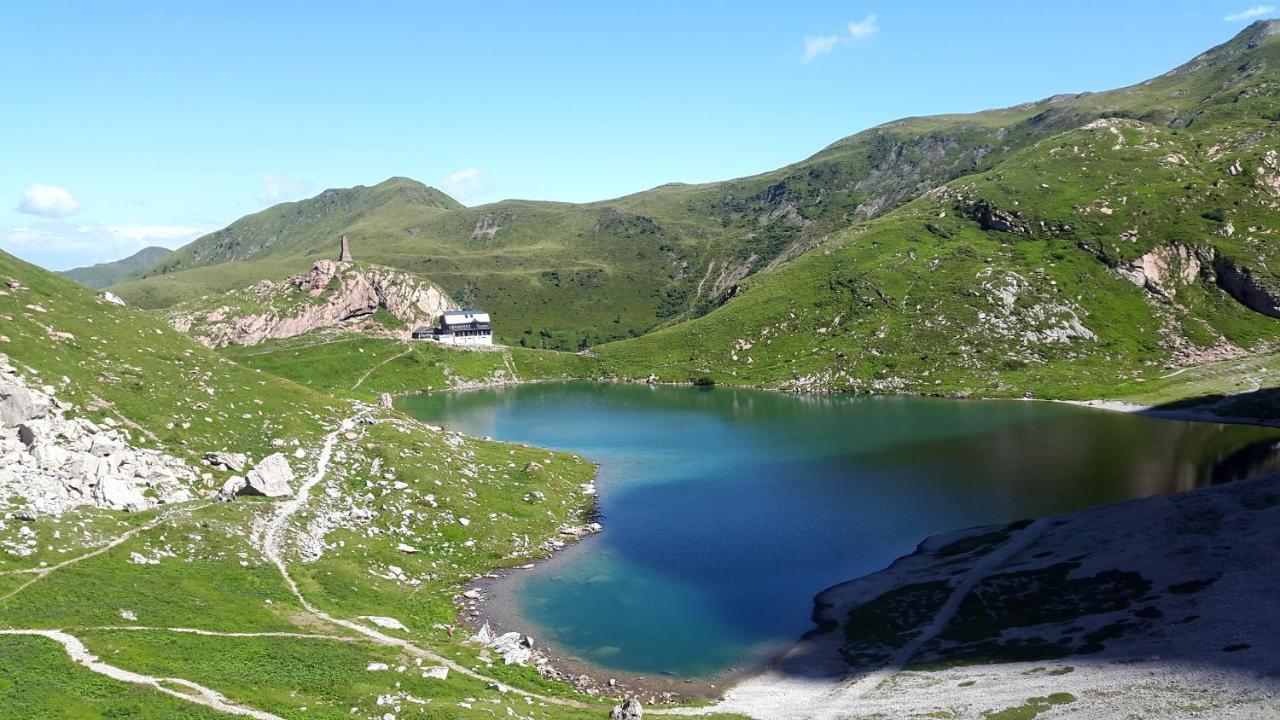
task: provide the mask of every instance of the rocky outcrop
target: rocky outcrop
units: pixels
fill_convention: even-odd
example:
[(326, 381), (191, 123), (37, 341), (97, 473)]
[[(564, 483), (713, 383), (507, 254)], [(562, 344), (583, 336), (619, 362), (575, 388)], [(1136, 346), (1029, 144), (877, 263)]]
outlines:
[(1170, 298), (1175, 296), (1179, 285), (1186, 285), (1196, 281), (1206, 263), (1212, 263), (1215, 255), (1213, 248), (1196, 248), (1179, 243), (1155, 248), (1125, 265), (1116, 268), (1116, 272), (1137, 285), (1161, 297)]
[(1026, 235), (1030, 235), (1032, 231), (1029, 223), (1023, 219), (1020, 212), (999, 210), (987, 200), (979, 199), (974, 201), (964, 202), (957, 205), (956, 210), (961, 215), (977, 221), (984, 230)]
[(527, 665), (533, 657), (533, 649), (534, 642), (532, 638), (517, 632), (509, 632), (496, 636), (486, 622), (468, 641), (482, 647), (491, 649), (501, 656), (505, 665)]
[(1223, 255), (1217, 255), (1213, 260), (1213, 268), (1218, 286), (1242, 304), (1254, 311), (1270, 317), (1280, 318), (1280, 287), (1264, 282), (1257, 278), (1249, 268), (1237, 266), (1234, 261)]
[(483, 215), (476, 222), (470, 236), (472, 240), (492, 240), (497, 233), (510, 219), (509, 213), (503, 212), (496, 212)]
[(179, 459), (158, 451), (132, 447), (128, 432), (108, 417), (100, 425), (84, 417), (67, 417), (74, 407), (55, 398), (53, 386), (29, 387), (4, 355), (0, 355), (0, 464), (0, 506), (16, 506), (18, 514), (32, 519), (41, 514), (60, 514), (78, 506), (89, 505), (113, 510), (140, 511), (162, 504), (190, 500), (199, 475)]
[[(220, 298), (214, 307), (179, 306), (169, 317), (172, 326), (211, 347), (222, 347), (233, 344), (254, 345), (268, 339), (293, 337), (316, 329), (337, 327), (407, 338), (415, 327), (434, 323), (444, 311), (457, 307), (443, 290), (408, 273), (380, 266), (325, 260), (316, 261), (310, 272), (279, 282), (265, 281)], [(373, 314), (380, 309), (386, 310), (400, 326), (394, 328), (374, 320)]]

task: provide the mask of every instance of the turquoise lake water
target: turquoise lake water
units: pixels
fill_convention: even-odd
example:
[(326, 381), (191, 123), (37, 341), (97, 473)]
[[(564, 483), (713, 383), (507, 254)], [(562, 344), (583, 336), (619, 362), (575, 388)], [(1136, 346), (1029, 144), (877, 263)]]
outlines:
[(1241, 479), (1275, 465), (1278, 431), (1268, 429), (1161, 420), (1048, 403), (967, 401), (898, 397), (801, 397), (741, 390), (574, 383), (406, 397), (399, 406), (418, 417), (475, 435), (572, 451), (599, 463), (600, 514), (605, 530), (531, 570), (516, 573), (494, 586), (496, 625), (528, 631), (557, 651), (613, 671), (701, 678), (758, 661), (783, 649), (811, 627), (812, 597), (824, 588), (883, 568), (930, 534)]

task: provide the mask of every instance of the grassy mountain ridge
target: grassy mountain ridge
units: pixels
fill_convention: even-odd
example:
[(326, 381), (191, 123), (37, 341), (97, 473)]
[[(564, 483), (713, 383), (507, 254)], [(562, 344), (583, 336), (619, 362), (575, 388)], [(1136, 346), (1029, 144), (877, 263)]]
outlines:
[(1119, 384), (1152, 381), (1175, 367), (1270, 350), (1280, 339), (1274, 303), (1278, 291), (1276, 210), (1280, 205), (1280, 142), (1267, 115), (1275, 99), (1257, 97), (1200, 111), (1191, 126), (1179, 129), (1128, 119), (1104, 120), (1042, 140), (983, 173), (955, 180), (889, 214), (838, 233), (819, 251), (745, 281), (733, 299), (708, 315), (634, 340), (599, 347), (596, 354), (624, 374), (680, 379), (705, 375), (719, 381), (794, 389), (936, 392), (1105, 398)]
[[(666, 185), (617, 199), (584, 204), (508, 200), (479, 207), (426, 211), (410, 205), (370, 210), (340, 229), (354, 239), (357, 257), (427, 275), (463, 303), (483, 306), (495, 312), (499, 340), (536, 347), (574, 349), (641, 334), (707, 313), (737, 293), (744, 279), (804, 256), (848, 226), (876, 218), (945, 183), (992, 170), (1032, 144), (1103, 118), (1130, 118), (1156, 127), (1181, 128), (1212, 123), (1218, 114), (1274, 114), (1274, 22), (1258, 22), (1228, 42), (1161, 77), (1118, 90), (1057, 96), (996, 111), (902, 119), (839, 140), (801, 163), (747, 178), (699, 185)], [(119, 294), (152, 308), (191, 296), (243, 286), (263, 277), (280, 277), (331, 251), (338, 229), (330, 223), (326, 241), (284, 243), (249, 254), (240, 262), (201, 266), (213, 236), (193, 242), (187, 260), (159, 269), (166, 271), (119, 287)]]
[(94, 289), (102, 289), (123, 281), (133, 273), (147, 269), (173, 252), (167, 248), (154, 246), (145, 248), (125, 258), (119, 260), (66, 270), (58, 273), (88, 287)]

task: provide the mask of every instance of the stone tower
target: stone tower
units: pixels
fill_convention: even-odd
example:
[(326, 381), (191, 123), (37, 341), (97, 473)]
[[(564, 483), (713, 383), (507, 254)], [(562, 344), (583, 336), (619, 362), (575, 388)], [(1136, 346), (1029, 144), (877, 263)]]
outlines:
[(351, 262), (352, 258), (349, 247), (348, 237), (345, 234), (341, 236), (341, 246), (339, 260), (341, 262)]

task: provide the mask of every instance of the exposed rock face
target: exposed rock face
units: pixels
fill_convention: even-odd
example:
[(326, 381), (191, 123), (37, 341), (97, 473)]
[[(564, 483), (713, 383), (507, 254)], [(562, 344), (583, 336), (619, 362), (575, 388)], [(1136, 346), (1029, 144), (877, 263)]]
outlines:
[(71, 406), (54, 398), (51, 387), (29, 388), (4, 355), (0, 355), (0, 413), (5, 417), (0, 430), (0, 507), (16, 498), (24, 515), (59, 514), (82, 504), (125, 511), (145, 510), (160, 504), (190, 500), (198, 474), (179, 459), (158, 451), (131, 447), (127, 431), (113, 427), (103, 427), (84, 418), (65, 418)]
[(262, 459), (245, 477), (246, 484), (241, 492), (256, 494), (268, 497), (281, 497), (289, 495), (292, 491), (289, 483), (296, 478), (285, 456), (279, 452)]
[(499, 212), (482, 215), (475, 223), (471, 236), (471, 240), (491, 240), (510, 218), (509, 214), (505, 212)]
[(978, 318), (985, 332), (1029, 346), (1043, 344), (1066, 344), (1077, 340), (1096, 341), (1098, 337), (1083, 322), (1080, 316), (1081, 308), (1072, 302), (1039, 288), (1018, 273), (987, 268), (977, 274), (982, 294), (986, 296), (989, 308), (978, 313)]
[(1031, 225), (1022, 218), (1020, 213), (999, 210), (986, 200), (979, 199), (975, 201), (962, 203), (956, 208), (959, 213), (978, 222), (984, 230), (992, 230), (1002, 232), (1027, 235), (1031, 234)]
[[(339, 326), (407, 338), (415, 327), (434, 323), (444, 311), (457, 307), (443, 290), (410, 274), (375, 265), (361, 265), (324, 259), (317, 261), (309, 273), (291, 277), (281, 282), (261, 282), (249, 288), (231, 293), (226, 303), (210, 309), (194, 309), (181, 305), (170, 317), (170, 325), (211, 347), (222, 347), (232, 344), (253, 345), (272, 338), (287, 338), (317, 329)], [(392, 329), (370, 320), (378, 309), (384, 309), (403, 325), (400, 329)]]
[(1213, 262), (1214, 254), (1213, 248), (1194, 248), (1178, 243), (1156, 248), (1116, 270), (1136, 285), (1140, 286), (1159, 296), (1171, 298), (1177, 293), (1177, 284), (1190, 284), (1198, 278), (1205, 263)]
[(610, 713), (610, 720), (642, 720), (643, 716), (643, 711), (641, 703), (634, 698), (629, 697), (620, 704), (614, 707)]
[(1237, 266), (1230, 258), (1219, 254), (1213, 261), (1213, 268), (1218, 286), (1238, 301), (1250, 309), (1270, 317), (1280, 318), (1280, 288), (1262, 282), (1247, 268)]

